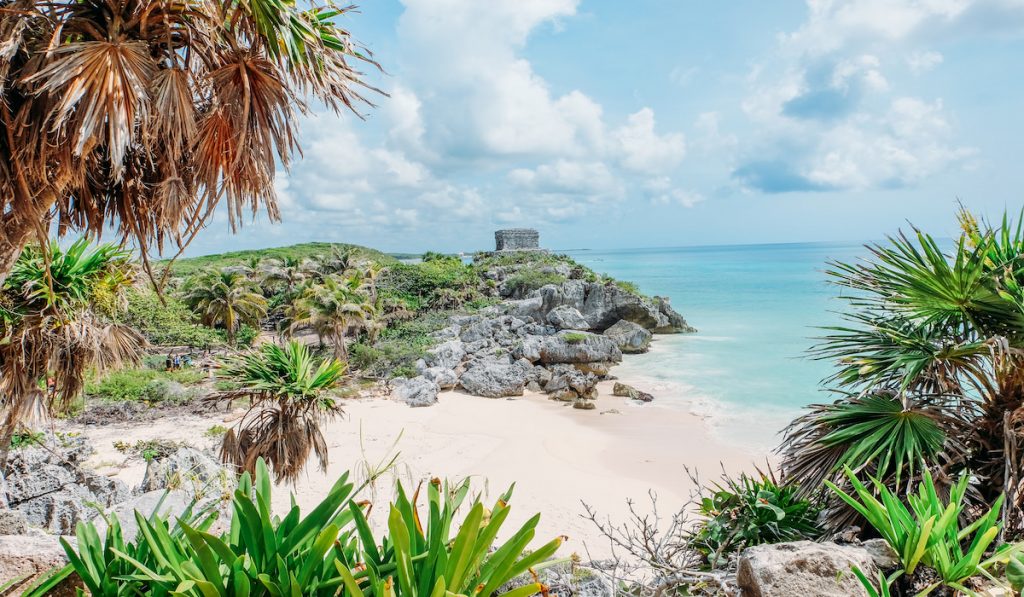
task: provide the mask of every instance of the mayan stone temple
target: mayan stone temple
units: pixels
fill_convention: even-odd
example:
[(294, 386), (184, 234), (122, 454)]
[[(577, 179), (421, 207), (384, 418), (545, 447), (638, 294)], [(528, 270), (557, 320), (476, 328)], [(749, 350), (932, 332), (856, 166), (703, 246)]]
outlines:
[(518, 228), (512, 229), (496, 230), (495, 235), (496, 251), (539, 250), (539, 233), (535, 229)]

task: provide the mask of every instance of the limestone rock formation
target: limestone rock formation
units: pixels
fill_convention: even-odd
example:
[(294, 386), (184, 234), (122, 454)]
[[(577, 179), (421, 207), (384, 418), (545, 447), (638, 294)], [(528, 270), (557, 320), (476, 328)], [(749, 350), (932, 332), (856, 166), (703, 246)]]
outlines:
[(461, 386), (467, 392), (474, 395), (493, 398), (498, 397), (518, 396), (523, 394), (526, 385), (532, 372), (532, 366), (521, 361), (511, 363), (506, 360), (488, 360), (477, 361), (465, 371), (460, 379)]
[(616, 323), (604, 331), (603, 335), (614, 340), (623, 353), (631, 354), (648, 352), (652, 335), (648, 330), (636, 323), (625, 320), (621, 320)]
[(181, 447), (171, 455), (149, 461), (139, 491), (144, 492), (156, 491), (170, 487), (182, 490), (192, 495), (220, 494), (229, 482), (233, 482), (233, 474), (225, 468), (223, 464), (211, 455), (191, 447)]
[(439, 385), (435, 382), (423, 376), (412, 378), (399, 378), (392, 380), (391, 385), (393, 398), (404, 402), (412, 407), (430, 406), (436, 403), (438, 399)]
[(527, 338), (522, 345), (521, 356), (534, 363), (549, 364), (607, 362), (620, 363), (623, 355), (615, 342), (611, 339), (600, 335), (584, 332), (564, 332), (550, 336)]
[(642, 402), (651, 402), (654, 398), (651, 394), (641, 391), (630, 385), (618, 382), (616, 382), (613, 387), (613, 396), (625, 397)]
[(561, 305), (548, 312), (546, 318), (548, 323), (561, 330), (589, 330), (589, 323), (576, 308), (566, 305)]
[(743, 551), (739, 560), (736, 581), (745, 597), (844, 597), (863, 594), (863, 589), (851, 570), (855, 564), (869, 578), (877, 578), (877, 570), (892, 568), (899, 564), (887, 546), (878, 539), (861, 545), (842, 545), (828, 542), (822, 543), (807, 541), (754, 546)]
[(95, 506), (106, 507), (124, 500), (131, 496), (128, 487), (122, 481), (101, 476), (81, 468), (80, 464), (91, 452), (91, 448), (80, 439), (64, 445), (58, 442), (46, 447), (25, 447), (11, 453), (5, 475), (9, 507), (22, 513), (29, 525), (57, 534), (72, 534), (78, 522), (91, 518), (96, 513)]
[[(18, 589), (23, 589), (54, 569), (64, 567), (68, 562), (65, 552), (56, 537), (43, 535), (0, 535), (0, 583), (15, 579), (24, 578), (18, 585)], [(49, 592), (49, 597), (71, 597), (76, 595), (76, 588), (84, 586), (76, 575), (72, 575), (63, 583)], [(74, 536), (64, 537), (73, 547), (78, 543)]]

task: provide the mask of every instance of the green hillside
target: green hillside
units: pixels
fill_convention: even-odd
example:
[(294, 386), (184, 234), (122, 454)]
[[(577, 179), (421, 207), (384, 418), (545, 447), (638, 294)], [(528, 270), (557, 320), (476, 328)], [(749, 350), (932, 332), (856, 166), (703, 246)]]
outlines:
[[(292, 258), (305, 259), (329, 254), (333, 249), (353, 251), (367, 259), (381, 263), (394, 263), (397, 259), (410, 257), (406, 255), (393, 256), (364, 246), (343, 243), (311, 242), (281, 247), (237, 251), (180, 259), (173, 264), (174, 273), (179, 276), (187, 276), (207, 268), (219, 268), (246, 262), (254, 258), (263, 259), (271, 258), (275, 259)], [(168, 261), (162, 261), (159, 265), (165, 265)]]

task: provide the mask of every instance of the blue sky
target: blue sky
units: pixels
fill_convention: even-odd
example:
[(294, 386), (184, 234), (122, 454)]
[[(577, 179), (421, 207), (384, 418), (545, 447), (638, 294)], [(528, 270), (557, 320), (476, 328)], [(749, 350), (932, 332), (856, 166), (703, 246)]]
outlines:
[(993, 218), (1022, 206), (1024, 124), (1021, 108), (1024, 97), (1024, 0), (845, 0), (699, 2), (693, 0), (368, 0), (344, 23), (388, 71), (370, 78), (389, 93), (362, 121), (350, 115), (312, 114), (303, 125), (303, 155), (276, 181), (284, 222), (270, 225), (261, 217), (231, 236), (222, 217), (197, 238), (190, 254), (318, 240), (358, 243), (393, 251), (472, 250), (490, 247), (496, 227), (538, 227), (544, 245), (553, 248), (607, 248), (876, 239), (911, 222), (938, 235), (953, 235), (957, 201)]

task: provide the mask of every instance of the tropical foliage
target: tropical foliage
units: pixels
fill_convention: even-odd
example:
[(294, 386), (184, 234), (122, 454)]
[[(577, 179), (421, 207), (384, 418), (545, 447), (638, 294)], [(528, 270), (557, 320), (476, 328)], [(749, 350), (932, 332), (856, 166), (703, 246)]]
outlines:
[(0, 290), (0, 393), (4, 414), (3, 425), (0, 429), (0, 465), (4, 464), (11, 436), (19, 425), (31, 418), (68, 407), (81, 391), (89, 370), (103, 370), (136, 361), (145, 341), (135, 330), (115, 322), (115, 315), (123, 306), (123, 297), (133, 278), (133, 269), (126, 253), (111, 245), (90, 246), (83, 238), (65, 249), (54, 243), (44, 247), (31, 247), (23, 252)]
[(240, 223), (245, 212), (265, 208), (272, 220), (279, 218), (272, 178), (279, 162), (287, 168), (298, 137), (298, 112), (306, 111), (305, 96), (316, 98), (335, 110), (366, 104), (359, 88), (367, 88), (351, 61), (375, 64), (335, 20), (353, 8), (258, 0), (240, 3), (139, 0), (88, 0), (80, 2), (44, 2), (17, 0), (4, 4), (5, 17), (0, 21), (0, 131), (0, 283), (33, 233), (47, 228), (52, 213), (61, 232), (72, 229), (99, 235), (110, 225), (144, 251), (169, 242), (184, 248), (211, 218), (222, 199), (232, 227)]
[(206, 326), (223, 326), (229, 342), (233, 344), (237, 333), (243, 324), (257, 326), (266, 314), (267, 302), (253, 282), (241, 272), (225, 269), (205, 272), (186, 282), (184, 293), (184, 301), (198, 313)]
[[(1006, 493), (1008, 532), (1015, 535), (1024, 529), (1020, 490), (1024, 448), (1019, 430), (1024, 423), (1024, 289), (1024, 221), (1005, 218), (997, 225), (983, 224), (964, 212), (960, 218), (965, 232), (949, 247), (922, 231), (890, 238), (887, 244), (870, 246), (871, 258), (854, 264), (834, 263), (828, 273), (844, 291), (846, 325), (833, 327), (815, 350), (818, 357), (835, 361), (837, 370), (826, 382), (846, 392), (835, 404), (815, 407), (791, 426), (782, 449), (786, 477), (806, 488), (817, 488), (825, 478), (838, 485), (847, 482), (842, 467), (848, 466), (863, 479), (867, 475), (880, 478), (890, 487), (906, 486), (928, 469), (939, 479), (948, 479), (968, 470), (974, 480), (971, 495), (990, 505)], [(835, 509), (835, 526), (847, 519)]]
[[(979, 516), (972, 516), (974, 522), (962, 528), (968, 477), (963, 476), (950, 488), (948, 500), (941, 499), (930, 474), (926, 469), (915, 493), (909, 491), (904, 502), (898, 495), (877, 479), (872, 480), (874, 492), (861, 482), (850, 469), (844, 471), (854, 490), (852, 495), (827, 480), (826, 485), (855, 510), (881, 535), (898, 556), (901, 566), (897, 575), (914, 576), (920, 566), (926, 566), (937, 574), (938, 580), (921, 591), (926, 594), (941, 584), (971, 595), (964, 583), (971, 577), (985, 575), (1000, 561), (1005, 562), (1019, 549), (1015, 546), (1004, 545), (994, 556), (985, 557), (998, 536), (1001, 526), (999, 518), (1003, 500), (998, 498), (992, 508)], [(889, 577), (883, 585), (885, 591), (896, 577)], [(863, 574), (859, 574), (863, 583), (869, 584)]]
[[(205, 511), (189, 511), (174, 521), (135, 514), (140, 531), (136, 539), (127, 542), (118, 521), (112, 518), (103, 538), (91, 522), (79, 523), (77, 548), (63, 542), (71, 564), (54, 577), (55, 582), (75, 571), (93, 596), (156, 595), (256, 597), (286, 595), (365, 597), (423, 597), (453, 595), (490, 596), (517, 576), (550, 558), (562, 540), (556, 539), (535, 550), (527, 551), (535, 535), (538, 516), (530, 519), (502, 543), (496, 540), (508, 515), (510, 491), (504, 494), (489, 512), (475, 499), (460, 526), (455, 516), (468, 494), (468, 485), (464, 483), (449, 488), (433, 482), (428, 486), (427, 515), (420, 515), (399, 485), (397, 501), (391, 505), (386, 535), (376, 538), (366, 519), (366, 506), (353, 500), (360, 492), (344, 473), (317, 506), (304, 517), (296, 504), (282, 518), (271, 514), (271, 475), (261, 458), (254, 467), (254, 475), (245, 472), (233, 494), (230, 527), (220, 535), (209, 532), (216, 515)], [(527, 583), (502, 595), (509, 597), (527, 597), (545, 590), (539, 583)]]
[(229, 359), (219, 376), (233, 383), (235, 388), (215, 395), (215, 399), (250, 398), (250, 408), (235, 427), (225, 434), (222, 446), (222, 458), (244, 471), (254, 471), (258, 460), (264, 459), (274, 472), (277, 480), (294, 481), (301, 472), (311, 452), (315, 453), (321, 470), (325, 470), (328, 463), (328, 451), (320, 426), (323, 420), (340, 412), (332, 393), (342, 382), (346, 366), (336, 359), (317, 359), (305, 345), (293, 340), (283, 347), (268, 343), (255, 350)]
[(816, 520), (820, 509), (810, 501), (799, 497), (796, 487), (781, 485), (771, 476), (764, 474), (753, 476), (742, 474), (737, 478), (725, 476), (722, 484), (714, 483), (706, 488), (698, 503), (698, 512), (703, 518), (697, 526), (691, 540), (693, 547), (702, 553), (712, 567), (720, 563), (723, 557), (754, 545), (817, 538), (821, 532)]

